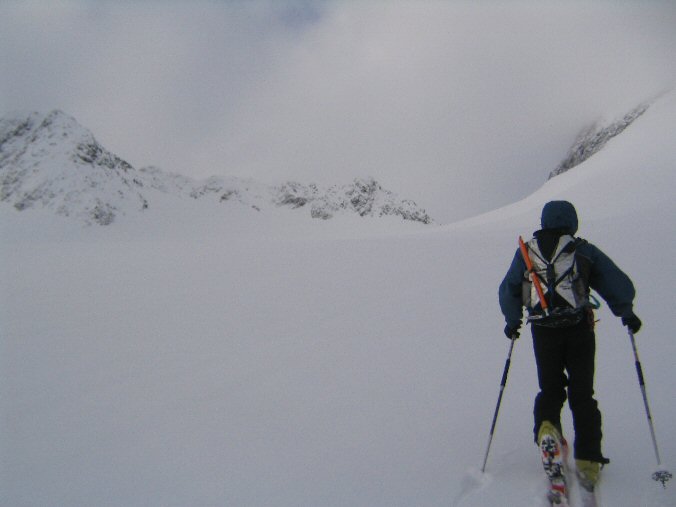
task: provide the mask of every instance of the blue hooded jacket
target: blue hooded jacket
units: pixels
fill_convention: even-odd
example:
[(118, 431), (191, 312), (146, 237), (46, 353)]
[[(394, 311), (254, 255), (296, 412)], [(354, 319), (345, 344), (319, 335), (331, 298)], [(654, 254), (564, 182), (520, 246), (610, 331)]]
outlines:
[[(621, 317), (630, 317), (633, 312), (633, 300), (635, 296), (635, 290), (632, 282), (628, 276), (616, 266), (614, 262), (598, 248), (583, 240), (576, 249), (576, 254), (586, 258), (589, 262), (590, 266), (589, 286), (594, 290), (605, 300), (614, 315)], [(501, 310), (509, 327), (516, 330), (520, 325), (523, 314), (522, 283), (527, 269), (519, 249), (517, 249), (509, 269), (500, 285), (498, 293)], [(573, 205), (566, 201), (550, 201), (543, 208), (541, 219), (542, 230), (535, 233), (536, 237), (540, 233), (548, 231), (558, 231), (573, 235), (577, 232), (578, 224), (577, 214)]]

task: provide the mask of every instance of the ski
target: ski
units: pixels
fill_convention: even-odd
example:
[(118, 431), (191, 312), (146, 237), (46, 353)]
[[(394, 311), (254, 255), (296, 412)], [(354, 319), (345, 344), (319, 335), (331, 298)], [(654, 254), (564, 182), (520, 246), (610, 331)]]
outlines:
[(569, 495), (566, 477), (566, 447), (565, 440), (558, 435), (558, 433), (552, 426), (551, 431), (541, 430), (539, 442), (543, 467), (549, 481), (549, 490), (547, 494), (547, 498), (552, 507), (570, 507), (568, 499)]

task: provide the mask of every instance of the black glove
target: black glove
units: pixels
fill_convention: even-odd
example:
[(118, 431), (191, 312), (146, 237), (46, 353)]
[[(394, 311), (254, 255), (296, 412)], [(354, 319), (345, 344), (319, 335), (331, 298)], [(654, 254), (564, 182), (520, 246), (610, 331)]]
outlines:
[(518, 339), (520, 335), (519, 333), (520, 323), (518, 326), (512, 327), (508, 325), (505, 326), (504, 333), (508, 339), (513, 340)]
[(628, 328), (633, 334), (637, 333), (640, 329), (642, 324), (641, 320), (633, 313), (628, 316), (622, 317), (622, 324), (628, 327)]

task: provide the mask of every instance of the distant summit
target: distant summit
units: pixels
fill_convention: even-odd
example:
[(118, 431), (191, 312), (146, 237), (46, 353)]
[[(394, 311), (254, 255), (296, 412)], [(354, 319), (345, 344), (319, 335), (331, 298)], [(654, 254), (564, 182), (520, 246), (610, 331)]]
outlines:
[(19, 210), (35, 207), (49, 208), (59, 215), (75, 217), (87, 223), (110, 224), (119, 212), (132, 210), (142, 210), (148, 208), (148, 201), (140, 192), (142, 185), (136, 178), (136, 172), (130, 164), (103, 148), (89, 131), (80, 126), (75, 119), (56, 109), (48, 114), (32, 113), (26, 116), (0, 119), (0, 201), (7, 202)]
[(607, 125), (602, 125), (598, 123), (586, 128), (580, 132), (576, 141), (570, 149), (568, 154), (560, 164), (549, 175), (550, 179), (571, 169), (582, 163), (600, 151), (613, 138), (620, 134), (645, 112), (648, 108), (650, 104), (642, 104), (623, 116), (622, 118)]
[(137, 169), (99, 144), (90, 131), (83, 127), (72, 117), (58, 110), (45, 114), (33, 113), (0, 118), (0, 200), (20, 211), (30, 208), (46, 208), (57, 214), (74, 218), (87, 224), (110, 225), (117, 216), (144, 212), (152, 208), (153, 198), (163, 193), (178, 199), (188, 198), (197, 201), (211, 200), (245, 206), (261, 212), (274, 212), (274, 208), (285, 207), (307, 213), (312, 218), (329, 219), (340, 214), (356, 214), (363, 217), (397, 216), (403, 219), (428, 224), (433, 222), (432, 218), (413, 201), (400, 198), (371, 178), (359, 179), (342, 186), (321, 187), (317, 185), (288, 182), (278, 186), (271, 186), (254, 180), (215, 176), (199, 181), (180, 175), (168, 173), (155, 166)]

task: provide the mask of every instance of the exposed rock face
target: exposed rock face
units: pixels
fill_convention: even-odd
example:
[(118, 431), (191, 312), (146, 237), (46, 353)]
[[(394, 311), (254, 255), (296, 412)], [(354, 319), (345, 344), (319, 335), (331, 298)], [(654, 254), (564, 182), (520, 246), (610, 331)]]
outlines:
[(331, 186), (325, 189), (321, 189), (316, 185), (305, 185), (295, 182), (286, 183), (277, 189), (276, 202), (280, 205), (297, 208), (309, 205), (312, 218), (328, 219), (341, 212), (352, 212), (362, 216), (381, 216), (395, 215), (407, 220), (419, 221), (428, 225), (432, 220), (423, 209), (419, 208), (413, 201), (401, 199), (390, 191), (384, 189), (372, 178), (356, 179), (351, 183), (343, 186)]
[(559, 175), (580, 164), (598, 152), (613, 138), (620, 134), (648, 109), (649, 105), (643, 104), (629, 112), (621, 119), (606, 126), (596, 124), (583, 130), (579, 135), (576, 141), (570, 149), (568, 154), (558, 167), (550, 173), (549, 178)]

